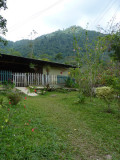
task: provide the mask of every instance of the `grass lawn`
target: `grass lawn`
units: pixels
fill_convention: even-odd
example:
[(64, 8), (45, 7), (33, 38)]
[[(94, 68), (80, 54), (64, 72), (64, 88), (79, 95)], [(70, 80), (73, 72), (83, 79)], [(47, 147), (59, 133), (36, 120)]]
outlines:
[[(106, 105), (103, 101), (96, 98), (93, 98), (91, 102), (89, 98), (86, 98), (85, 104), (75, 104), (74, 102), (76, 99), (78, 92), (60, 93), (54, 92), (50, 92), (43, 95), (33, 97), (29, 97), (20, 104), (16, 106), (7, 105), (7, 108), (0, 108), (1, 116), (4, 109), (4, 114), (0, 121), (0, 160), (60, 160), (58, 159), (65, 160), (105, 160), (109, 159), (118, 160), (120, 159), (120, 120), (118, 116), (118, 107), (116, 102), (111, 103), (112, 113), (106, 113), (105, 111)], [(7, 115), (9, 120), (8, 122), (4, 122), (6, 119)]]

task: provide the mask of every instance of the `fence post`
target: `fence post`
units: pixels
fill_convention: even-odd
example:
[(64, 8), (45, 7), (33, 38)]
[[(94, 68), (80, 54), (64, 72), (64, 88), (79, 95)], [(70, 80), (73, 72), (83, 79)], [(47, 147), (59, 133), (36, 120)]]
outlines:
[(44, 75), (42, 73), (42, 85), (44, 85)]
[(27, 75), (27, 84), (29, 87), (29, 73), (25, 74)]
[(46, 73), (45, 77), (46, 75), (45, 80), (46, 78), (46, 85), (48, 82), (48, 75)]
[(40, 83), (42, 86), (42, 74), (40, 74)]
[(4, 71), (2, 71), (2, 77), (4, 83)]
[(39, 85), (40, 74), (38, 72), (38, 78), (37, 76), (38, 84)]
[(55, 75), (56, 83), (57, 85), (57, 75)]
[(16, 79), (17, 81), (16, 73), (14, 73), (14, 79), (16, 87), (17, 87), (17, 86)]

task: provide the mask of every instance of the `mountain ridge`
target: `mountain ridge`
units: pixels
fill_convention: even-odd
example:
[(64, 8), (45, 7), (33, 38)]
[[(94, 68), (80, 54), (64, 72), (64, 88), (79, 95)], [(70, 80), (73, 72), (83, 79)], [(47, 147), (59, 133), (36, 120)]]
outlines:
[[(95, 31), (91, 31), (81, 28), (83, 27), (77, 26), (72, 26), (66, 29), (56, 31), (49, 34), (46, 34), (38, 37), (33, 40), (25, 39), (20, 40), (15, 42), (9, 41), (7, 46), (0, 44), (1, 51), (7, 54), (11, 54), (11, 55), (15, 54), (20, 56), (27, 57), (31, 56), (31, 55), (38, 59), (42, 59), (41, 58), (45, 59), (52, 61), (57, 61), (57, 58), (54, 58), (58, 55), (56, 54), (61, 54), (62, 57), (58, 56), (59, 58), (59, 62), (65, 62), (67, 58), (67, 57), (71, 57), (74, 56), (73, 50), (74, 48), (73, 43), (74, 45), (74, 38), (75, 36), (77, 40), (80, 47), (84, 48), (85, 36), (87, 31), (88, 36), (90, 43), (93, 39), (97, 40), (97, 37), (101, 35), (101, 33)], [(31, 53), (31, 52), (35, 54), (33, 55)]]

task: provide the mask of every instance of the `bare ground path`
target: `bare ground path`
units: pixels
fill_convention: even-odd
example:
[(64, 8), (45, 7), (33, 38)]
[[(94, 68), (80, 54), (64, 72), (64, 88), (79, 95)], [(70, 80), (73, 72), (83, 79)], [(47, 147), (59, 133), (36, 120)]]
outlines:
[(17, 87), (15, 88), (29, 96), (37, 96), (37, 94), (35, 93), (30, 93), (29, 89), (25, 87)]

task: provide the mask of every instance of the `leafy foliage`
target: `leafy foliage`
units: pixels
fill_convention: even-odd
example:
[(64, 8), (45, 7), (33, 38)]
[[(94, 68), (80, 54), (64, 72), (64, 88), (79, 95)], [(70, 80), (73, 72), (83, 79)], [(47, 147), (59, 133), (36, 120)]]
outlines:
[(62, 53), (59, 53), (55, 55), (55, 60), (59, 62), (59, 61), (63, 59)]
[[(1, 14), (0, 17), (0, 34), (5, 35), (6, 31), (7, 31), (6, 27), (6, 23), (7, 21)], [(3, 9), (5, 9), (3, 10), (7, 9), (6, 2), (6, 0), (3, 0), (1, 1), (0, 2), (0, 10)], [(6, 41), (0, 37), (0, 42), (3, 42), (1, 43), (6, 44)]]
[(103, 86), (105, 87), (100, 87), (96, 88), (96, 93), (97, 97), (105, 99), (111, 99), (109, 98), (113, 97), (113, 91), (111, 87), (109, 87)]
[(65, 81), (65, 86), (68, 87), (75, 87), (76, 86), (75, 81), (75, 80), (70, 78), (69, 76)]
[(7, 93), (7, 96), (10, 101), (12, 105), (16, 105), (20, 102), (22, 98), (22, 94), (18, 93), (20, 92), (13, 91), (11, 91)]
[[(84, 47), (81, 47), (78, 42), (79, 42), (76, 36), (74, 36), (74, 51), (76, 55), (76, 59), (77, 68), (73, 69), (71, 69), (71, 76), (75, 78), (77, 83), (79, 86), (79, 92), (83, 94), (92, 97), (94, 92), (93, 89), (95, 87), (100, 86), (104, 86), (104, 85), (112, 87), (113, 87), (115, 90), (117, 85), (118, 87), (119, 78), (120, 74), (117, 65), (119, 66), (119, 63), (112, 61), (109, 57), (108, 61), (105, 57), (108, 53), (109, 46), (110, 48), (111, 46), (111, 51), (115, 51), (113, 52), (117, 57), (117, 61), (119, 58), (119, 46), (120, 48), (119, 41), (119, 27), (120, 26), (116, 25), (116, 30), (114, 30), (114, 28), (111, 23), (110, 26), (109, 34), (107, 34), (103, 36), (98, 36), (97, 42), (96, 40), (92, 40), (90, 43), (88, 33), (86, 30), (84, 42)], [(104, 96), (104, 98), (108, 104), (108, 106), (110, 105), (109, 100), (110, 102), (109, 98), (105, 98)], [(81, 39), (81, 34), (80, 37)], [(117, 35), (117, 39), (116, 37)]]
[(110, 41), (111, 45), (110, 47), (112, 48), (109, 50), (113, 51), (111, 55), (114, 59), (119, 61), (120, 63), (120, 31), (116, 33), (112, 36), (111, 37), (111, 41), (110, 39), (111, 43)]
[[(90, 43), (88, 33), (86, 30), (84, 37), (85, 35), (84, 43), (84, 47), (81, 47), (78, 42), (79, 42), (75, 36), (74, 37), (74, 51), (76, 56), (75, 60), (76, 60), (77, 67), (75, 69), (71, 69), (71, 75), (74, 79), (75, 78), (77, 85), (78, 83), (80, 93), (81, 93), (87, 96), (92, 96), (93, 94), (92, 88), (95, 86), (96, 80), (96, 76), (98, 73), (102, 65), (101, 60), (103, 56), (103, 44), (100, 40), (100, 37), (97, 38), (97, 41), (93, 39)], [(80, 38), (82, 38), (81, 36), (80, 34)]]
[(108, 106), (108, 110), (106, 111), (111, 112), (110, 106), (111, 102), (114, 98), (114, 92), (112, 88), (110, 87), (103, 86), (105, 87), (100, 87), (96, 88), (96, 93), (97, 97), (102, 98), (100, 99), (104, 99)]
[(114, 16), (113, 19), (110, 21), (109, 28), (106, 30), (103, 31), (107, 33), (106, 34), (103, 39), (104, 42), (106, 46), (106, 50), (110, 52), (110, 56), (114, 58), (112, 59), (119, 61), (120, 63), (120, 22), (116, 24), (112, 23), (114, 22)]
[(10, 78), (9, 80), (4, 82), (3, 85), (6, 90), (10, 90), (14, 88), (15, 86), (15, 85)]

